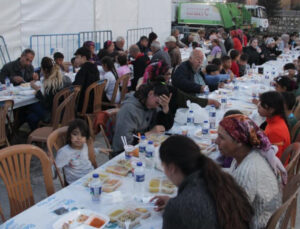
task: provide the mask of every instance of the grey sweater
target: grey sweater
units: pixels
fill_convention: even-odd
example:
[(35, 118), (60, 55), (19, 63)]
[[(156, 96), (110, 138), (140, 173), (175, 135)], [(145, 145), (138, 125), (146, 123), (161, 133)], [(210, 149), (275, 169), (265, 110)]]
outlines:
[(163, 229), (182, 229), (186, 228), (191, 229), (219, 229), (216, 207), (214, 201), (208, 192), (205, 183), (201, 170), (192, 174), (186, 178), (180, 186), (176, 197), (169, 200), (164, 212), (163, 217)]
[(156, 109), (148, 109), (135, 97), (133, 93), (129, 93), (131, 94), (126, 95), (125, 99), (117, 116), (115, 131), (112, 147), (115, 155), (123, 150), (123, 145), (121, 140), (121, 136), (126, 136), (127, 142), (129, 144), (135, 144), (133, 134), (137, 135), (139, 133), (143, 134), (149, 130), (155, 125), (164, 125), (167, 130), (173, 125), (173, 121), (171, 113), (165, 114), (163, 112)]

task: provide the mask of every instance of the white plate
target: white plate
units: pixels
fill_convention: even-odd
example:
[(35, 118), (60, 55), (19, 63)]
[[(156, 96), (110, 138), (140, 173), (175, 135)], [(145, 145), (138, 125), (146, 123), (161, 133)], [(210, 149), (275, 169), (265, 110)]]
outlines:
[[(96, 228), (88, 225), (88, 224), (92, 217), (98, 217), (104, 220), (105, 222), (105, 224), (98, 229), (104, 228), (106, 224), (108, 224), (110, 220), (109, 217), (103, 214), (99, 213), (86, 209), (80, 209), (71, 212), (63, 216), (53, 224), (53, 229), (62, 229), (63, 224), (68, 222), (69, 221), (74, 221), (70, 226), (69, 228), (72, 229), (80, 229), (78, 228), (85, 229), (94, 229)], [(79, 223), (76, 221), (77, 217), (81, 215), (82, 214), (89, 216), (89, 218), (83, 223)]]
[(18, 94), (21, 95), (27, 96), (28, 95), (34, 95), (35, 94), (35, 90), (25, 90), (23, 91), (19, 91)]
[(0, 96), (0, 101), (11, 100), (15, 99), (14, 98), (14, 96)]

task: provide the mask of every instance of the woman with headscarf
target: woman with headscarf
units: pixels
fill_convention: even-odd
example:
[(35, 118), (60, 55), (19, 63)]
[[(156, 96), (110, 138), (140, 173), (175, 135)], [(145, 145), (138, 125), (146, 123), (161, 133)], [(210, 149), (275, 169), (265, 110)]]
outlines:
[(95, 53), (95, 43), (92, 41), (87, 41), (83, 43), (83, 47), (84, 47), (90, 50), (91, 54), (91, 57), (89, 61), (98, 65), (100, 65), (100, 61), (98, 57)]
[(282, 34), (280, 43), (279, 44), (279, 49), (280, 51), (284, 51), (285, 49), (289, 49), (289, 45), (290, 37), (288, 34)]
[(148, 41), (148, 49), (150, 50), (151, 45), (153, 41), (155, 41), (158, 37), (156, 33), (152, 32), (150, 34), (149, 32)]
[(250, 46), (244, 48), (244, 53), (245, 53), (249, 56), (248, 63), (251, 67), (252, 64), (259, 65), (262, 63), (262, 59), (264, 58), (262, 51), (258, 45), (258, 40), (255, 38), (250, 41)]
[(277, 58), (281, 53), (282, 52), (276, 49), (278, 49), (275, 41), (273, 38), (270, 37), (266, 39), (265, 44), (266, 45), (262, 46), (262, 54), (264, 55), (263, 62), (266, 62), (272, 60), (276, 60)]
[(112, 57), (113, 57), (114, 49), (114, 43), (110, 40), (108, 40), (104, 42), (103, 50), (102, 48), (97, 55), (99, 60), (101, 61), (101, 59), (107, 56)]
[[(274, 157), (275, 151), (267, 137), (259, 127), (250, 119), (244, 115), (237, 114), (225, 117), (219, 124), (218, 135), (216, 142), (222, 155), (232, 157), (234, 158), (230, 168), (230, 172), (240, 186), (243, 187), (247, 194), (250, 202), (254, 210), (254, 216), (252, 220), (250, 228), (265, 228), (269, 219), (273, 213), (281, 204), (281, 193), (279, 184), (276, 177), (276, 171), (274, 172), (271, 167), (261, 154), (270, 154), (273, 150), (273, 155)], [(279, 163), (283, 172), (284, 169), (281, 163)]]
[(230, 32), (233, 42), (233, 48), (241, 53), (243, 51), (243, 47), (237, 31), (234, 30)]

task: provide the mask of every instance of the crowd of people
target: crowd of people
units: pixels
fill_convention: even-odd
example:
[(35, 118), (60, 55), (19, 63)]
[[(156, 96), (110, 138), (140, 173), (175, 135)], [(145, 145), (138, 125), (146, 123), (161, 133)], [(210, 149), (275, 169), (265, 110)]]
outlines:
[[(95, 54), (95, 42), (87, 41), (75, 52), (71, 62), (71, 68), (66, 67), (63, 53), (54, 53), (53, 58), (47, 57), (42, 58), (40, 70), (34, 71), (32, 64), (35, 54), (33, 50), (26, 49), (17, 60), (3, 66), (0, 75), (1, 84), (8, 77), (15, 86), (29, 81), (31, 86), (36, 92), (35, 96), (40, 101), (24, 108), (24, 119), (34, 131), (40, 121), (49, 122), (51, 118), (53, 98), (60, 90), (73, 84), (82, 86), (77, 106), (77, 112), (82, 110), (86, 89), (93, 83), (100, 80), (107, 80), (103, 98), (90, 97), (87, 113), (93, 113), (93, 100), (98, 99), (110, 102), (118, 78), (131, 73), (131, 79), (127, 85), (120, 85), (115, 102), (120, 103), (120, 87), (128, 87), (128, 92), (118, 112), (112, 141), (113, 157), (124, 150), (121, 136), (125, 136), (129, 145), (134, 145), (138, 143), (137, 135), (162, 134), (173, 126), (175, 114), (178, 108), (186, 108), (188, 100), (201, 106), (213, 105), (219, 109), (220, 103), (216, 100), (200, 97), (208, 87), (210, 92), (218, 89), (240, 77), (245, 76), (253, 65), (260, 65), (271, 60), (276, 60), (279, 55), (289, 49), (297, 49), (300, 45), (300, 39), (296, 33), (277, 36), (251, 34), (248, 30), (239, 30), (226, 31), (222, 28), (217, 30), (207, 30), (201, 29), (197, 32), (189, 34), (180, 39), (180, 31), (175, 28), (163, 43), (154, 32), (140, 38), (138, 42), (125, 49), (125, 39), (120, 36), (114, 41), (105, 41), (101, 50)], [(280, 170), (283, 175), (283, 182), (286, 183), (285, 170), (279, 159), (284, 151), (291, 143), (290, 131), (297, 122), (297, 118), (293, 112), (296, 102), (296, 97), (300, 95), (300, 74), (300, 57), (292, 63), (285, 64), (283, 71), (274, 81), (275, 90), (263, 93), (254, 102), (257, 106), (257, 111), (266, 121), (260, 126), (239, 111), (228, 112), (219, 124), (217, 144), (222, 155), (221, 166), (230, 168), (226, 173), (213, 161), (202, 154), (198, 146), (189, 137), (179, 136), (172, 136), (162, 143), (159, 153), (166, 176), (178, 187), (178, 195), (174, 198), (158, 196), (153, 199), (158, 211), (164, 209), (163, 220), (163, 228), (264, 228), (273, 213), (281, 204), (281, 190), (274, 170)], [(88, 160), (86, 142), (90, 134), (85, 122), (76, 119), (70, 124), (68, 132), (68, 145), (61, 149), (57, 156), (57, 166), (66, 169), (66, 179), (69, 184), (91, 171), (92, 167)], [(180, 49), (191, 49), (189, 58), (183, 62)], [(76, 73), (73, 83), (64, 73), (70, 71)], [(202, 50), (209, 48), (210, 52), (206, 56)], [(42, 82), (41, 87), (35, 83), (39, 78)]]

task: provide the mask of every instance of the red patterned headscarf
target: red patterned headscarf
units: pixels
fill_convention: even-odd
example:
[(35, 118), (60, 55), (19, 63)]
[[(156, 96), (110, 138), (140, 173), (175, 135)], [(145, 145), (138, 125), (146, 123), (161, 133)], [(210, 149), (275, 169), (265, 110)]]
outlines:
[(265, 151), (267, 151), (271, 148), (271, 144), (268, 138), (262, 130), (248, 117), (244, 115), (236, 114), (238, 115), (231, 115), (226, 117), (221, 121), (219, 125), (222, 126), (231, 137), (238, 142), (251, 146), (251, 147)]

